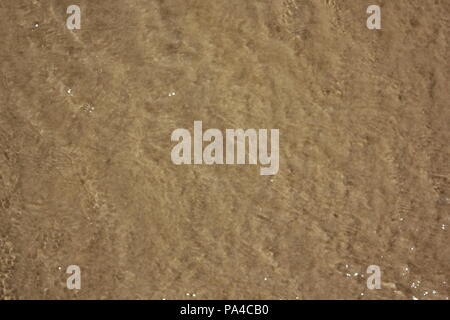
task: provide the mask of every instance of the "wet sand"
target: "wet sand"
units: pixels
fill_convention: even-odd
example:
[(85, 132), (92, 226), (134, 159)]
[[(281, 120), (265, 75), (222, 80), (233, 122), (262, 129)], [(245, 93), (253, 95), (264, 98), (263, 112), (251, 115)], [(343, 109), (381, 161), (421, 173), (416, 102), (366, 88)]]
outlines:
[[(442, 0), (381, 0), (382, 30), (368, 30), (366, 8), (374, 2), (358, 0), (272, 1), (203, 0), (43, 1), (7, 0), (0, 3), (1, 74), (0, 93), (0, 299), (414, 299), (449, 299), (450, 160), (449, 58), (450, 2)], [(280, 132), (280, 170), (276, 176), (260, 176), (258, 166), (176, 166), (170, 160), (172, 130), (192, 127), (194, 120), (202, 120), (204, 128), (278, 128)], [(66, 7), (77, 3), (82, 9), (81, 31), (66, 29)], [(67, 290), (65, 269), (74, 264), (82, 269), (82, 290)], [(381, 266), (382, 290), (367, 290), (367, 266)]]

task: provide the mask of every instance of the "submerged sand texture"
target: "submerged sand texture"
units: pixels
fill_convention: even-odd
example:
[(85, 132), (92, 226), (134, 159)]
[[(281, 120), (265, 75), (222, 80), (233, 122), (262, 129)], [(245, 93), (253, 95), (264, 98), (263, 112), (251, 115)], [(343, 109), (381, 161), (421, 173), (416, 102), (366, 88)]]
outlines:
[[(446, 0), (269, 0), (125, 0), (117, 1), (95, 0), (5, 0), (0, 2), (0, 276), (0, 299), (414, 299), (449, 299), (450, 160), (449, 59), (450, 2)], [(204, 128), (280, 128), (280, 172), (274, 176), (259, 176), (259, 166), (175, 166), (171, 161), (171, 132), (178, 128), (192, 129), (194, 120), (202, 120)], [(69, 31), (65, 26), (67, 6), (77, 3), (82, 9), (82, 30)], [(67, 290), (65, 269), (72, 264), (81, 266), (82, 290)], [(382, 30), (368, 30), (366, 8), (378, 3), (382, 10)], [(379, 265), (382, 272), (382, 290), (367, 290), (367, 266)]]

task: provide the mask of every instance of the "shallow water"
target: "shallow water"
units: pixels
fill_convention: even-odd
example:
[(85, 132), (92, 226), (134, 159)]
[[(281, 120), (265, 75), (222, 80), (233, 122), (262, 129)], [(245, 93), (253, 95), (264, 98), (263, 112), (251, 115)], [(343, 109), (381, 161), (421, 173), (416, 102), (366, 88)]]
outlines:
[[(320, 0), (315, 1), (169, 0), (77, 1), (82, 11), (82, 30), (66, 30), (66, 8), (75, 1), (5, 1), (0, 4), (1, 74), (0, 99), (0, 298), (43, 299), (65, 298), (190, 299), (448, 299), (450, 199), (448, 56), (449, 1), (382, 1), (382, 30), (367, 30), (367, 1)], [(202, 120), (204, 128), (278, 128), (280, 132), (280, 172), (274, 176), (260, 176), (258, 166), (175, 166), (170, 159), (172, 131), (178, 128), (192, 129), (194, 120)], [(82, 271), (82, 290), (66, 289), (66, 266), (79, 265)], [(382, 272), (382, 290), (367, 290), (367, 266), (379, 265)]]

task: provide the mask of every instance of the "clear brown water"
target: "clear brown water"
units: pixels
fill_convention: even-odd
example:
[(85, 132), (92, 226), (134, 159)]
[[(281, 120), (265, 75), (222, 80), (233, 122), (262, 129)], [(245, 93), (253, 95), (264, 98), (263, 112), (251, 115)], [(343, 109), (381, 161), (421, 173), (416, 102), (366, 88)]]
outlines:
[[(382, 31), (366, 29), (367, 1), (318, 0), (314, 1), (173, 0), (73, 1), (4, 0), (0, 4), (1, 73), (0, 99), (0, 298), (38, 299), (73, 298), (180, 299), (187, 298), (210, 299), (402, 299), (449, 299), (450, 123), (449, 96), (449, 1), (378, 1), (382, 8)], [(202, 120), (205, 128), (280, 128), (280, 172), (274, 176), (260, 176), (257, 166), (174, 166), (170, 160), (172, 130), (192, 127), (194, 120)], [(82, 30), (70, 31), (65, 28), (66, 8), (75, 2), (82, 8)], [(74, 263), (82, 269), (82, 290), (67, 291), (65, 268)], [(382, 269), (382, 290), (367, 290), (365, 269), (374, 263)]]

